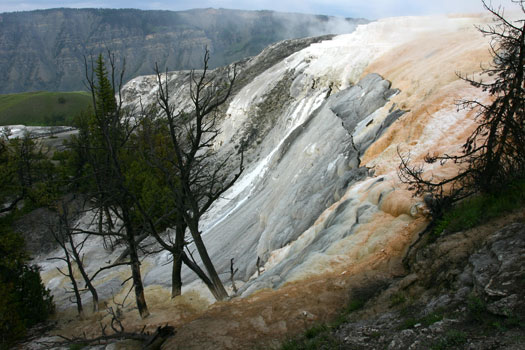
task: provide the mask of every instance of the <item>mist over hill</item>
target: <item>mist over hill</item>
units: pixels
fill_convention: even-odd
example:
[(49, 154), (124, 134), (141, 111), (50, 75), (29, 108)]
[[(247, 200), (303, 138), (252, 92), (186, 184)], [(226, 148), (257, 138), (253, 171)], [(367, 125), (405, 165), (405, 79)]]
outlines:
[(346, 19), (324, 16), (283, 13), (268, 11), (246, 11), (219, 9), (200, 9), (176, 12), (172, 11), (147, 11), (131, 9), (67, 9), (66, 8), (24, 12), (0, 13), (0, 79), (3, 83), (0, 87), (0, 93), (22, 92), (39, 90), (68, 91), (84, 90), (84, 55), (95, 55), (109, 48), (119, 58), (126, 58), (126, 80), (140, 75), (151, 74), (156, 61), (161, 69), (178, 70), (201, 67), (204, 48), (208, 47), (211, 52), (210, 67), (222, 66), (246, 57), (256, 55), (270, 44), (285, 39), (352, 32), (358, 24), (368, 22), (362, 19)]

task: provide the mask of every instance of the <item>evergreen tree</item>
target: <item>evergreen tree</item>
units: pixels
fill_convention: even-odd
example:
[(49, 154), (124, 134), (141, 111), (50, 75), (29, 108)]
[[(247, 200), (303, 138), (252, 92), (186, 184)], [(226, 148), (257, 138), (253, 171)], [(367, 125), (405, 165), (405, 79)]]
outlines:
[[(144, 231), (141, 221), (137, 217), (139, 212), (136, 199), (129, 185), (128, 172), (130, 156), (131, 136), (135, 128), (135, 121), (131, 114), (123, 110), (120, 98), (120, 87), (124, 70), (120, 71), (120, 82), (115, 82), (116, 65), (114, 56), (109, 53), (109, 62), (110, 72), (108, 73), (103, 56), (99, 55), (96, 62), (91, 62), (91, 72), (86, 75), (92, 96), (93, 104), (93, 111), (84, 115), (79, 120), (79, 136), (72, 145), (72, 149), (76, 154), (75, 158), (79, 160), (84, 172), (82, 177), (87, 176), (91, 185), (88, 190), (92, 198), (98, 202), (99, 214), (101, 218), (106, 215), (111, 230), (113, 217), (119, 218), (122, 222), (123, 229), (106, 234), (117, 236), (125, 242), (127, 249), (138, 310), (142, 318), (148, 317), (149, 313), (145, 298), (140, 268), (139, 249), (139, 238)], [(119, 96), (119, 101), (115, 95), (115, 91)], [(88, 71), (88, 66), (86, 61), (86, 71)]]
[(5, 227), (5, 218), (0, 229), (0, 349), (8, 348), (12, 342), (24, 336), (27, 328), (45, 320), (53, 312), (54, 307), (50, 293), (42, 284), (38, 268), (28, 263), (29, 258), (25, 251), (24, 242), (20, 234), (11, 231), (9, 227)]
[[(3, 214), (0, 218), (0, 349), (7, 349), (12, 342), (24, 336), (27, 328), (45, 320), (53, 311), (54, 307), (50, 293), (42, 284), (38, 268), (29, 264), (29, 257), (25, 250), (24, 240), (20, 234), (12, 230), (12, 222), (29, 208), (48, 198), (45, 194), (47, 190), (42, 176), (37, 173), (43, 169), (42, 163), (49, 165), (36, 150), (33, 142), (27, 135), (22, 139), (8, 140), (5, 134), (0, 139), (0, 203), (8, 205), (3, 208)], [(25, 204), (25, 208), (19, 209), (20, 204)], [(37, 200), (39, 193), (43, 197)]]

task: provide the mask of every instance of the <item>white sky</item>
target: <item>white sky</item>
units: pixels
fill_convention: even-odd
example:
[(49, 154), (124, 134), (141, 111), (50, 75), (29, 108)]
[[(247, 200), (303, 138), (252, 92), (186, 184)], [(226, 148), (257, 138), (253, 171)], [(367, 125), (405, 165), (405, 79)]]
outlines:
[[(262, 0), (157, 0), (150, 1), (138, 0), (77, 0), (69, 1), (47, 0), (0, 0), (0, 12), (20, 11), (61, 7), (82, 8), (132, 8), (145, 9), (180, 10), (195, 8), (219, 8), (257, 10), (272, 10), (286, 12), (294, 12), (319, 14), (348, 17), (362, 17), (370, 19), (375, 19), (383, 17), (466, 12), (483, 12), (481, 0), (349, 0), (282, 0), (278, 1)], [(493, 0), (493, 4), (510, 4), (510, 0)]]

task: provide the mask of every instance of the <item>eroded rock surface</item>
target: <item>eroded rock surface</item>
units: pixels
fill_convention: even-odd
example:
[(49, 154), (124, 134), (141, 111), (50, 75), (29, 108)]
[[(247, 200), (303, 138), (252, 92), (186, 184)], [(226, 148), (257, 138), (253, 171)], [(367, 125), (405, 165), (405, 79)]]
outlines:
[(410, 274), (393, 284), (378, 297), (370, 300), (362, 311), (349, 316), (350, 322), (341, 324), (333, 333), (333, 337), (345, 348), (405, 350), (442, 349), (497, 349), (520, 350), (525, 349), (525, 242), (525, 224), (517, 222), (496, 230), (489, 225), (464, 232), (455, 233), (426, 246), (422, 245), (413, 251)]

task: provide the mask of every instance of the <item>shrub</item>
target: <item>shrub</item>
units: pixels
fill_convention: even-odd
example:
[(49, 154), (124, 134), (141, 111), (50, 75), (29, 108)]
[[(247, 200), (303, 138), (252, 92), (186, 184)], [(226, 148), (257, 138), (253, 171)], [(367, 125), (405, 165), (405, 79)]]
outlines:
[(0, 231), (0, 349), (7, 349), (12, 342), (24, 336), (27, 328), (45, 320), (55, 309), (49, 291), (44, 288), (41, 281), (38, 268), (27, 263), (28, 258), (24, 250), (24, 242), (19, 234), (6, 230), (4, 225)]
[(319, 325), (315, 325), (308, 329), (306, 331), (304, 335), (307, 339), (312, 339), (324, 332), (328, 331), (330, 329), (324, 324), (317, 324)]
[(525, 179), (519, 179), (511, 183), (504, 189), (496, 194), (480, 194), (464, 200), (445, 212), (442, 218), (438, 220), (432, 234), (433, 238), (437, 238), (444, 230), (451, 232), (455, 232), (468, 229), (511, 211), (516, 208), (525, 205)]
[(471, 295), (468, 300), (467, 307), (468, 312), (471, 319), (477, 322), (482, 323), (484, 322), (486, 313), (487, 313), (487, 308), (486, 304), (482, 299), (475, 295)]
[(425, 327), (427, 327), (433, 324), (442, 320), (443, 320), (444, 315), (444, 311), (440, 310), (431, 313), (421, 318), (417, 319), (413, 317), (406, 318), (402, 323), (399, 329), (403, 330), (404, 329), (408, 329), (413, 328), (416, 324), (420, 324), (424, 326)]
[(431, 347), (432, 350), (444, 350), (452, 348), (450, 347), (458, 346), (464, 344), (467, 340), (467, 336), (465, 332), (455, 330), (451, 330), (446, 333), (444, 338), (440, 339), (438, 342), (434, 343)]
[(401, 293), (400, 292), (393, 294), (390, 298), (390, 306), (392, 307), (400, 305), (406, 302), (407, 300), (407, 298)]

